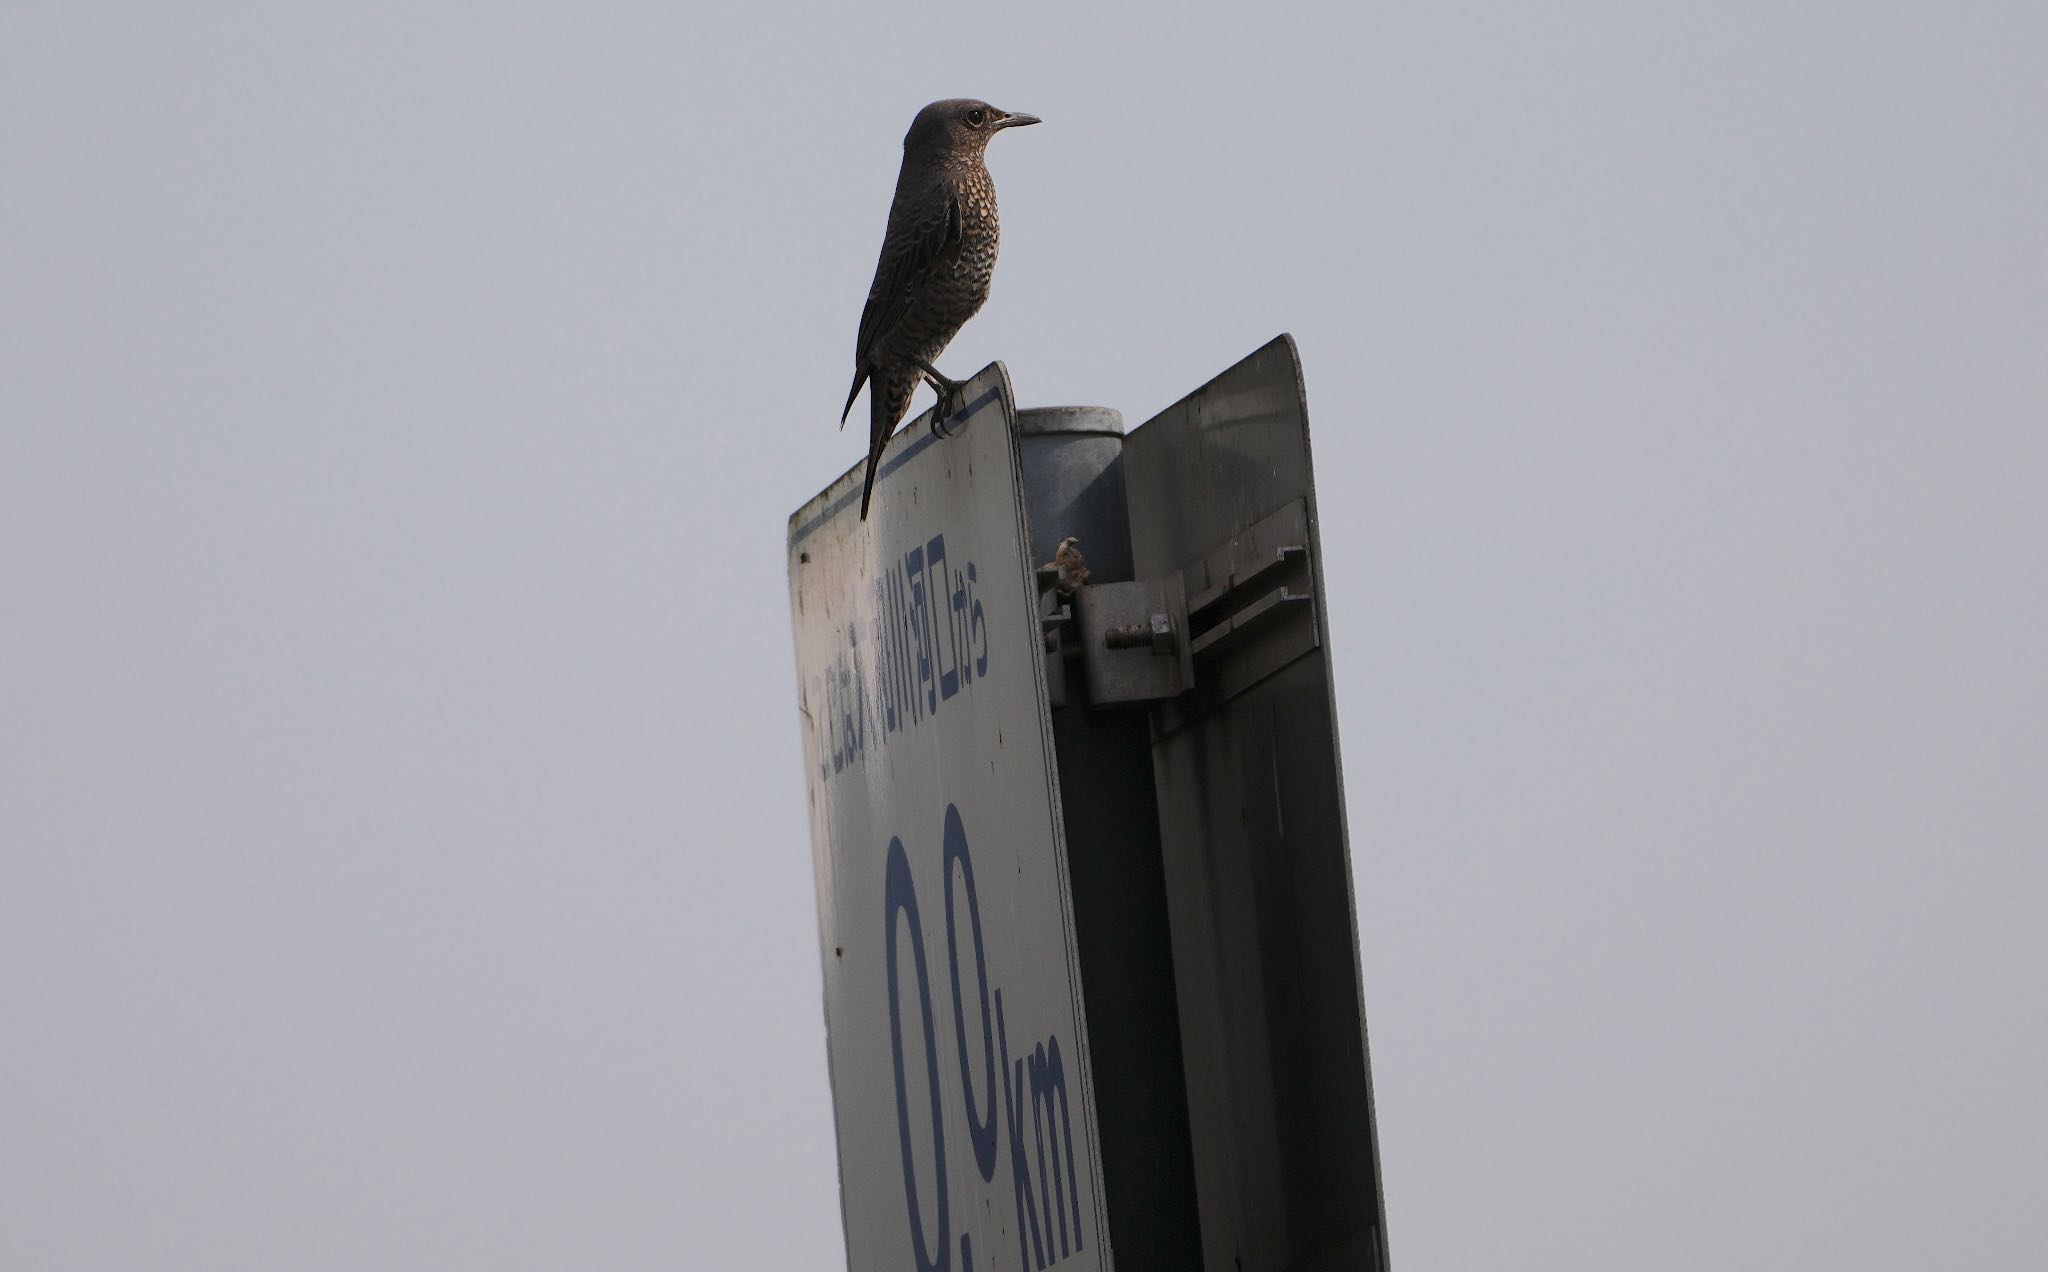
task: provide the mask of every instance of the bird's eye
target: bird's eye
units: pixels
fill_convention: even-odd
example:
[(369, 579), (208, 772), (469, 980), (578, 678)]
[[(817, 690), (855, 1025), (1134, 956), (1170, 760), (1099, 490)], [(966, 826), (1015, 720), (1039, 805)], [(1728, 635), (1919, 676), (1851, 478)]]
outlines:
[(978, 108), (969, 111), (966, 116), (967, 122), (974, 127), (980, 127), (984, 122), (984, 112)]

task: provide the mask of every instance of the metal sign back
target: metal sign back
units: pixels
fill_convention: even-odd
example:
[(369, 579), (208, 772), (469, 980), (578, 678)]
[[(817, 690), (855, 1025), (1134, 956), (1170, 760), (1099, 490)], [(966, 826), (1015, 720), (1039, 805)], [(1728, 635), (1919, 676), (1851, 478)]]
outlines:
[(1005, 370), (995, 363), (968, 382), (965, 411), (946, 438), (932, 438), (919, 419), (888, 444), (867, 522), (858, 519), (859, 466), (791, 517), (787, 547), (823, 959), (826, 1022), (850, 1269), (1104, 1269), (1112, 1267), (1040, 634), (1019, 475), (1013, 398)]
[(1134, 573), (1141, 579), (1179, 576), (1185, 589), (1197, 686), (1153, 708), (1153, 757), (1204, 1258), (1210, 1269), (1384, 1269), (1387, 1255), (1334, 706), (1327, 656), (1329, 637), (1302, 374), (1292, 339), (1283, 335), (1129, 434), (1123, 452)]

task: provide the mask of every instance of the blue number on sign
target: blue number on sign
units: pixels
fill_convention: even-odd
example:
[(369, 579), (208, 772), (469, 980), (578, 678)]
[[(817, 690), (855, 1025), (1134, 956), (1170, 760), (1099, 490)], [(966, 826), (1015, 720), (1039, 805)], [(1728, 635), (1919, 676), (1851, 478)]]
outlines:
[[(900, 839), (891, 837), (885, 869), (885, 915), (886, 961), (895, 1088), (902, 1161), (913, 1249), (920, 1272), (944, 1272), (950, 1261), (950, 1231), (937, 1053), (924, 943), (907, 855)], [(900, 911), (907, 919), (916, 973), (917, 989), (922, 1021), (931, 1108), (938, 1225), (937, 1255), (926, 1250), (919, 1206), (907, 1103), (898, 986), (896, 918)]]
[[(946, 882), (946, 924), (956, 1040), (971, 1139), (979, 1171), (984, 1181), (992, 1181), (996, 1165), (995, 1051), (984, 945), (972, 865), (963, 822), (955, 805), (947, 805), (944, 826), (944, 874)], [(976, 1108), (963, 1009), (952, 875), (956, 861), (962, 876), (973, 948), (983, 1037), (985, 1113)]]

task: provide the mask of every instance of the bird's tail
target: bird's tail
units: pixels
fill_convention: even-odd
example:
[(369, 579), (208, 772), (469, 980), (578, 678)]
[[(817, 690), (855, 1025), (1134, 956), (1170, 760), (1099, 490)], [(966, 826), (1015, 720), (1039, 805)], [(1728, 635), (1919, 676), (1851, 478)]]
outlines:
[(868, 458), (861, 503), (860, 518), (864, 523), (867, 515), (874, 483), (882, 452), (882, 446), (876, 445), (871, 450)]
[(888, 442), (908, 406), (917, 384), (915, 373), (888, 372), (875, 377), (871, 383), (869, 394), (871, 407), (870, 446), (861, 506), (861, 520), (865, 520), (880, 463)]

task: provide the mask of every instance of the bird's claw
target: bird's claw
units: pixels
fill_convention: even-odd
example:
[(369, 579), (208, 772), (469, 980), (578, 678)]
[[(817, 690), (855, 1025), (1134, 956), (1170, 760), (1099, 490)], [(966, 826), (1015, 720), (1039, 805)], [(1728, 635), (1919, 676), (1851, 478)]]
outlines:
[(933, 409), (929, 425), (932, 436), (936, 438), (950, 438), (954, 431), (950, 426), (954, 416), (961, 406), (964, 395), (961, 391), (961, 386), (956, 383), (939, 390), (939, 398)]

